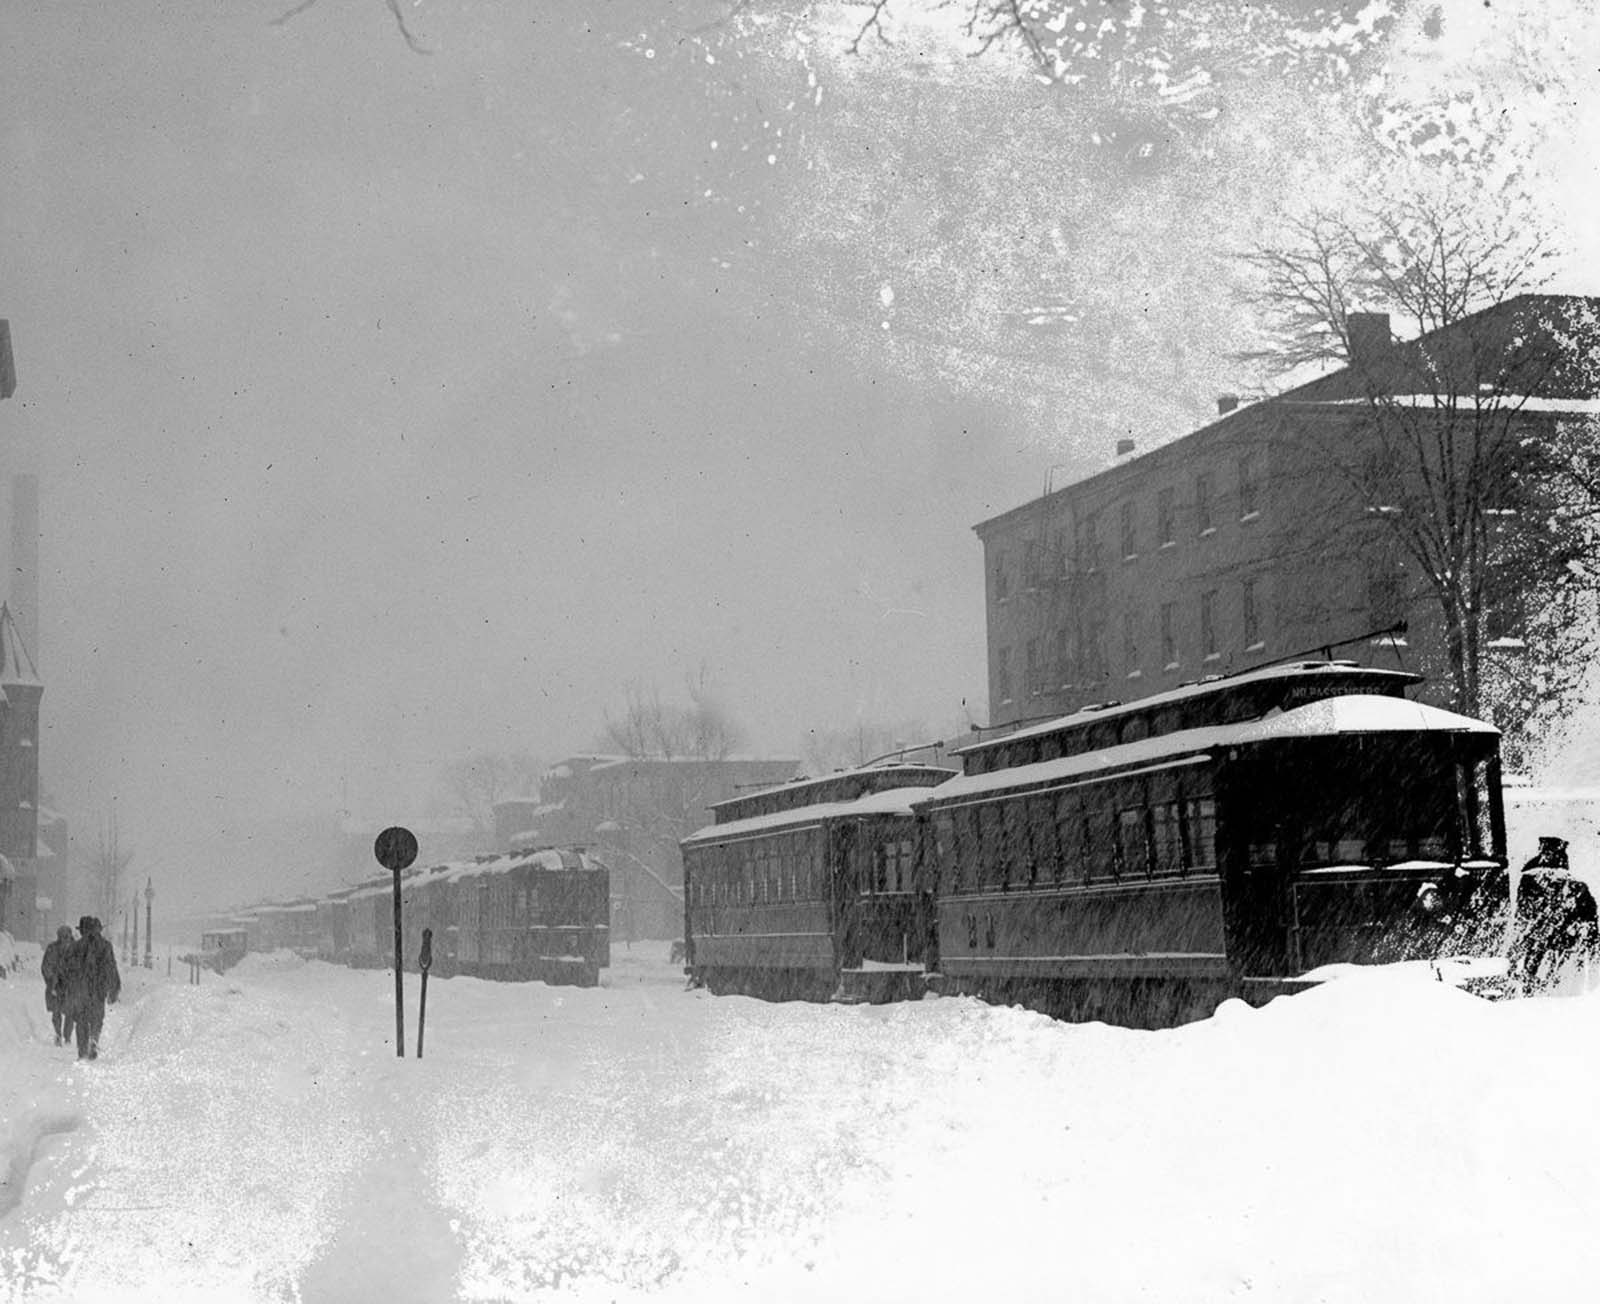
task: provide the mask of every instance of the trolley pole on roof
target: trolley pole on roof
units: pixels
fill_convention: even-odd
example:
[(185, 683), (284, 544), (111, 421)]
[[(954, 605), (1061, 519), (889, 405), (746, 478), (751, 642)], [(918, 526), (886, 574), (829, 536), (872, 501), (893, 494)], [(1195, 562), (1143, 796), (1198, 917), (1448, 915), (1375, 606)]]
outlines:
[(382, 831), (375, 840), (374, 853), (379, 863), (393, 873), (393, 888), (396, 1048), (397, 1057), (404, 1058), (403, 976), (403, 954), (401, 873), (415, 861), (418, 850), (416, 838), (407, 828), (393, 826)]

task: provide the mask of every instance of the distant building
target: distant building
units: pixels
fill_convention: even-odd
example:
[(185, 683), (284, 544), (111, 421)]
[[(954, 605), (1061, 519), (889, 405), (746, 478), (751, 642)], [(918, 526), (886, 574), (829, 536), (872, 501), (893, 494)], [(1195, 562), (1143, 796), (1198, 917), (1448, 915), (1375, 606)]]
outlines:
[[(1393, 506), (1338, 491), (1358, 471), (1377, 480), (1381, 450), (1373, 444), (1372, 386), (1390, 407), (1417, 422), (1470, 418), (1473, 406), (1498, 404), (1516, 439), (1547, 437), (1558, 424), (1600, 415), (1600, 387), (1592, 367), (1553, 364), (1554, 338), (1593, 320), (1600, 301), (1557, 296), (1521, 296), (1413, 341), (1393, 343), (1385, 314), (1351, 315), (1353, 364), (1266, 401), (1219, 400), (1217, 421), (1141, 456), (1125, 439), (1111, 468), (976, 525), (985, 555), (989, 716), (993, 724), (1064, 713), (1095, 702), (1137, 698), (1201, 678), (1326, 649), (1371, 665), (1416, 669), (1441, 665), (1443, 632), (1437, 604), (1378, 517)], [(1513, 656), (1518, 648), (1515, 594), (1502, 594), (1489, 646)], [(1468, 394), (1438, 394), (1438, 377), (1452, 372), (1509, 379), (1509, 393), (1481, 382)], [(1427, 690), (1445, 702), (1451, 686), (1436, 674)], [(1404, 635), (1377, 633), (1403, 621)]]
[(35, 940), (38, 936), (38, 765), (39, 711), (43, 688), (8, 605), (0, 603), (0, 858), (0, 928), (20, 939)]
[(84, 911), (78, 910), (69, 852), (68, 825), (64, 816), (42, 805), (38, 808), (36, 870), (36, 903), (38, 936), (41, 941), (51, 940), (59, 923), (74, 923)]
[(789, 781), (800, 771), (797, 758), (663, 759), (602, 755), (569, 756), (542, 775), (538, 799), (520, 798), (495, 804), (496, 831), (504, 845), (588, 845), (612, 871), (613, 941), (681, 936), (683, 927), (681, 839), (711, 821), (710, 806), (752, 790)]

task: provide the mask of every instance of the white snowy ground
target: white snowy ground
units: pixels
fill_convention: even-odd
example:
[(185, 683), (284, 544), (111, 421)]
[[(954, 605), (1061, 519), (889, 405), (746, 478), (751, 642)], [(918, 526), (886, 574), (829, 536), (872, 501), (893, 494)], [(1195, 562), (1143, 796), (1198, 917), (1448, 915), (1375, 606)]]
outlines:
[[(770, 1004), (684, 992), (660, 945), (619, 952), (601, 990), (432, 980), (424, 1060), (393, 1055), (392, 975), (261, 956), (199, 986), (136, 970), (108, 1020), (103, 1058), (85, 1066), (52, 1045), (36, 975), (0, 986), (0, 1300), (318, 1301), (917, 1301), (1491, 1301), (1593, 1297), (1600, 1279), (1600, 1112), (1600, 995), (1492, 1004), (1407, 975), (1364, 975), (1255, 1011), (1234, 1004), (1204, 1023), (1162, 1034), (1065, 1023), (955, 998), (878, 1008)], [(407, 1049), (415, 1054), (417, 979), (407, 976)]]

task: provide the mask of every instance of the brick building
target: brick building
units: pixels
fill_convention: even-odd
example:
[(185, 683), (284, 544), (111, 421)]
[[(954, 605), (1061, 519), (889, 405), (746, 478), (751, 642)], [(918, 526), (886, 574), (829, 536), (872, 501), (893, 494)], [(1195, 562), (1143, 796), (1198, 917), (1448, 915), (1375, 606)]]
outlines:
[[(1112, 467), (975, 526), (985, 552), (989, 719), (996, 724), (1067, 712), (1089, 703), (1137, 698), (1201, 678), (1324, 649), (1373, 665), (1425, 670), (1435, 699), (1448, 701), (1440, 609), (1382, 518), (1401, 498), (1366, 488), (1381, 482), (1389, 435), (1377, 435), (1374, 412), (1397, 413), (1410, 430), (1449, 421), (1465, 430), (1498, 421), (1508, 447), (1524, 439), (1546, 439), (1600, 414), (1594, 347), (1597, 301), (1557, 296), (1520, 296), (1410, 342), (1394, 342), (1384, 313), (1351, 316), (1351, 365), (1268, 399), (1243, 405), (1223, 398), (1215, 422), (1139, 457), (1125, 440)], [(1519, 647), (1513, 594), (1487, 618), (1488, 647), (1512, 657)], [(1404, 620), (1405, 634), (1378, 634)]]
[(17, 938), (33, 940), (38, 936), (38, 766), (39, 710), (43, 689), (8, 605), (0, 604), (0, 927)]
[(792, 758), (661, 759), (603, 755), (568, 757), (541, 776), (539, 797), (508, 800), (495, 805), (497, 841), (506, 848), (515, 840), (541, 845), (581, 845), (589, 847), (612, 869), (613, 940), (680, 937), (683, 929), (681, 838), (712, 821), (708, 807), (753, 789), (787, 782), (799, 772), (799, 762)]

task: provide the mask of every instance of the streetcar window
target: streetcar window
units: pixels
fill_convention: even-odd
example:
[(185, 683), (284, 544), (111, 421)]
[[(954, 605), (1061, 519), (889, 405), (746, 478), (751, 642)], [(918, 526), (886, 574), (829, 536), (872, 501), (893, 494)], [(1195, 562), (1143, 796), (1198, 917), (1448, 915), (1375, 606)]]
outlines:
[(975, 890), (980, 880), (980, 867), (983, 862), (983, 847), (978, 807), (966, 807), (956, 812), (955, 826), (958, 867), (952, 883), (952, 891)]
[(889, 871), (888, 865), (890, 850), (888, 844), (879, 842), (873, 848), (873, 861), (869, 884), (871, 891), (879, 895), (887, 892)]
[(1190, 866), (1200, 869), (1214, 869), (1216, 865), (1216, 820), (1215, 801), (1209, 798), (1187, 800), (1184, 804), (1185, 831)]
[(1028, 801), (1028, 819), (1032, 856), (1030, 880), (1035, 881), (1059, 878), (1060, 860), (1053, 804), (1049, 797), (1036, 797)]
[(953, 813), (942, 811), (934, 815), (932, 821), (935, 861), (934, 873), (937, 887), (943, 889), (947, 884), (952, 888), (957, 884), (957, 865), (955, 849), (955, 821)]
[(1156, 874), (1174, 876), (1182, 874), (1186, 869), (1183, 852), (1183, 842), (1179, 805), (1175, 801), (1156, 804), (1151, 810)]
[(1119, 874), (1146, 876), (1151, 872), (1146, 837), (1146, 821), (1144, 807), (1122, 809), (1118, 812), (1116, 831), (1116, 850)]
[(1005, 881), (1005, 832), (1003, 818), (999, 804), (989, 804), (979, 807), (981, 856), (979, 863), (979, 886), (1003, 885)]
[(1120, 863), (1117, 852), (1113, 815), (1103, 804), (1108, 794), (1102, 791), (1085, 796), (1082, 826), (1084, 881), (1103, 880), (1120, 872)]
[(1034, 875), (1028, 824), (1028, 803), (1021, 799), (1014, 799), (1003, 804), (1004, 846), (1005, 863), (1004, 880), (1010, 886), (1025, 886), (1032, 882)]
[(1075, 795), (1064, 792), (1056, 798), (1055, 821), (1055, 843), (1057, 856), (1054, 867), (1054, 876), (1057, 881), (1082, 879), (1085, 869), (1082, 827), (1082, 809)]

